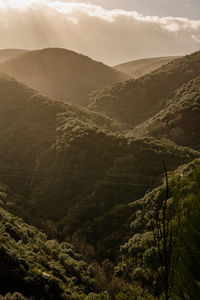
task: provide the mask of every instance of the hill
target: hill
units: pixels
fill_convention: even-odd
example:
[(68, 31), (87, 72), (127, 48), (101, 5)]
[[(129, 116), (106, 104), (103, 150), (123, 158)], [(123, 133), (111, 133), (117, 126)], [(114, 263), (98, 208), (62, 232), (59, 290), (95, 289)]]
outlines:
[(174, 97), (167, 102), (166, 108), (162, 110), (157, 114), (153, 117), (149, 119), (142, 124), (136, 127), (132, 132), (133, 135), (140, 136), (152, 136), (159, 139), (166, 138), (171, 140), (180, 145), (188, 146), (194, 149), (200, 149), (200, 137), (199, 133), (200, 111), (200, 77), (197, 77), (181, 87), (176, 93)]
[(116, 84), (112, 86), (93, 93), (85, 102), (86, 107), (91, 110), (103, 113), (121, 123), (124, 128), (132, 129), (137, 125), (152, 117), (166, 106), (167, 100), (173, 97), (176, 90), (189, 81), (200, 75), (200, 51), (191, 55), (171, 61), (171, 62), (157, 70), (147, 75), (136, 80), (129, 80), (125, 82)]
[(1, 164), (7, 165), (7, 158), (9, 159), (9, 163), (11, 163), (9, 153), (16, 153), (12, 158), (12, 163), (17, 166), (24, 165), (33, 167), (39, 159), (40, 154), (48, 150), (56, 141), (56, 132), (57, 114), (61, 113), (65, 113), (70, 117), (76, 117), (94, 126), (98, 124), (103, 128), (115, 129), (115, 126), (110, 119), (95, 113), (91, 113), (79, 108), (68, 105), (58, 101), (54, 101), (44, 96), (11, 78), (4, 74), (0, 74), (0, 89), (1, 93), (0, 98), (0, 103), (1, 135), (0, 139), (1, 147), (0, 154)]
[(28, 51), (29, 50), (17, 49), (2, 49), (4, 50), (0, 50), (0, 63), (3, 63), (18, 56), (19, 55), (20, 55)]
[(101, 63), (93, 60), (83, 55), (65, 49), (53, 48), (46, 49), (30, 51), (23, 54), (4, 63), (0, 67), (0, 71), (9, 74), (17, 80), (42, 93), (52, 98), (66, 102), (79, 103), (79, 101), (90, 93), (96, 90), (117, 82), (122, 81), (128, 78), (128, 76)]
[[(129, 85), (131, 92), (138, 86), (137, 102), (142, 99), (138, 118), (143, 119), (142, 108), (146, 109), (152, 106), (144, 101), (150, 98), (154, 106), (150, 112), (146, 110), (146, 123), (129, 134), (119, 133), (115, 122), (101, 114), (51, 99), (12, 78), (5, 74), (0, 74), (0, 232), (0, 267), (2, 278), (0, 294), (13, 293), (4, 299), (23, 299), (23, 296), (14, 294), (17, 290), (26, 297), (33, 296), (38, 299), (110, 299), (108, 294), (88, 296), (89, 292), (99, 292), (109, 290), (111, 298), (122, 299), (153, 299), (146, 296), (146, 289), (156, 297), (161, 295), (162, 289), (160, 277), (163, 273), (162, 259), (155, 260), (155, 247), (152, 248), (152, 226), (162, 213), (161, 206), (166, 196), (166, 186), (162, 183), (164, 170), (163, 165), (164, 159), (168, 171), (176, 170), (181, 164), (191, 163), (178, 170), (178, 176), (170, 177), (169, 209), (175, 198), (183, 209), (183, 234), (178, 239), (184, 239), (188, 248), (189, 242), (194, 250), (197, 245), (192, 233), (199, 234), (198, 229), (191, 221), (199, 222), (198, 209), (191, 210), (194, 204), (199, 208), (199, 137), (198, 133), (199, 115), (199, 53), (172, 62), (144, 78), (115, 85), (107, 100), (113, 99), (122, 112), (124, 88)], [(198, 275), (192, 279), (189, 293), (184, 283), (191, 277), (186, 275), (183, 282), (177, 279), (188, 266), (183, 263), (177, 270), (176, 277), (177, 295), (183, 290), (188, 295), (193, 294), (199, 295)], [(95, 267), (95, 271), (89, 267), (71, 244), (77, 247)], [(179, 219), (172, 208), (169, 213), (176, 225)], [(120, 247), (122, 243), (122, 262), (114, 270), (114, 264), (120, 260)], [(166, 92), (166, 96), (161, 103), (156, 93), (156, 87), (158, 94)], [(162, 126), (154, 126), (154, 120), (164, 122)], [(187, 247), (181, 260), (189, 256)], [(140, 285), (144, 288), (139, 293), (135, 287)], [(119, 290), (126, 280), (124, 292)], [(23, 217), (24, 222), (10, 214)], [(159, 129), (154, 132), (149, 131), (155, 127)], [(36, 225), (40, 230), (26, 224)], [(149, 114), (155, 116), (151, 119), (147, 118)], [(198, 263), (194, 271), (198, 274)], [(39, 230), (46, 231), (47, 236)], [(128, 227), (132, 220), (132, 228)], [(116, 277), (115, 270), (117, 274), (123, 278)], [(134, 124), (132, 119), (129, 126)], [(158, 108), (159, 114), (155, 115)], [(122, 113), (121, 118), (126, 118)]]
[(180, 58), (176, 56), (170, 56), (168, 57), (160, 57), (150, 58), (140, 59), (125, 63), (120, 64), (116, 66), (114, 66), (115, 69), (119, 71), (127, 74), (131, 76), (131, 78), (133, 78), (135, 79), (145, 75), (153, 71), (170, 62), (175, 59)]
[[(109, 226), (107, 231), (99, 229), (98, 235), (93, 230), (104, 220), (108, 220), (110, 212), (119, 205), (123, 205), (142, 197), (148, 189), (158, 184), (163, 172), (162, 165), (162, 159), (166, 160), (169, 170), (173, 170), (181, 164), (188, 162), (199, 156), (199, 152), (158, 141), (152, 138), (128, 138), (108, 130), (112, 122), (100, 115), (88, 112), (60, 102), (50, 100), (6, 75), (0, 75), (0, 82), (0, 169), (0, 177), (2, 182), (9, 185), (16, 194), (20, 194), (25, 197), (26, 201), (14, 201), (11, 206), (6, 204), (5, 208), (11, 212), (22, 217), (28, 222), (42, 228), (51, 236), (63, 240), (75, 241), (81, 240), (83, 245), (89, 244), (95, 247), (99, 245), (94, 255), (99, 261), (108, 257), (112, 260), (119, 247), (119, 243), (126, 237), (121, 232), (115, 237), (114, 233), (118, 227), (118, 221)], [(124, 216), (124, 222), (128, 219)]]

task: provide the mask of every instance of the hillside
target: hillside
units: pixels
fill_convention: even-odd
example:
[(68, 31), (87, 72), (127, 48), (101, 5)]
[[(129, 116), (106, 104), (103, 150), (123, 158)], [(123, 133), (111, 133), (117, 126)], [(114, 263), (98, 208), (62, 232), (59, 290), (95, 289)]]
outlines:
[[(200, 291), (199, 282), (199, 254), (200, 252), (198, 236), (200, 227), (199, 220), (200, 209), (199, 200), (200, 193), (199, 188), (200, 160), (198, 159), (186, 165), (181, 166), (173, 173), (169, 173), (169, 188), (167, 193), (166, 181), (159, 187), (146, 194), (144, 198), (140, 199), (129, 205), (129, 209), (133, 212), (132, 217), (131, 228), (132, 236), (121, 248), (121, 252), (124, 258), (123, 263), (118, 265), (117, 272), (122, 272), (129, 282), (136, 283), (145, 287), (153, 294), (158, 297), (162, 294), (164, 287), (163, 275), (165, 272), (163, 266), (164, 261), (163, 252), (163, 213), (165, 210), (166, 226), (167, 230), (166, 241), (167, 252), (170, 256), (168, 261), (169, 281), (172, 297), (176, 299), (193, 299), (198, 300)], [(166, 196), (168, 194), (165, 209), (164, 207)]]
[(113, 235), (119, 223), (114, 223), (107, 232), (103, 231), (99, 232), (98, 237), (103, 236), (98, 242), (94, 224), (107, 219), (111, 211), (119, 205), (123, 205), (142, 197), (147, 190), (158, 184), (163, 172), (162, 165), (162, 159), (166, 160), (169, 170), (173, 170), (181, 164), (189, 162), (200, 154), (192, 150), (160, 142), (152, 138), (128, 138), (122, 135), (116, 134), (107, 129), (112, 125), (110, 120), (96, 114), (87, 112), (69, 105), (48, 99), (4, 74), (0, 76), (0, 128), (1, 132), (0, 139), (0, 177), (3, 183), (7, 184), (13, 189), (14, 193), (20, 194), (25, 197), (26, 201), (18, 201), (4, 207), (13, 213), (22, 217), (28, 222), (43, 228), (51, 237), (55, 237), (61, 240), (74, 240), (77, 235), (84, 241), (94, 247), (99, 244), (95, 255), (100, 261), (109, 256), (112, 260), (113, 254), (118, 251), (120, 242), (126, 237), (120, 233), (118, 237)]
[(200, 77), (195, 78), (195, 79), (184, 85), (178, 90), (173, 98), (169, 100), (164, 110), (162, 110), (156, 115), (142, 124), (136, 127), (132, 132), (133, 135), (140, 136), (152, 136), (159, 139), (164, 138), (170, 139), (180, 145), (188, 146), (194, 149), (200, 149), (200, 136), (199, 132), (200, 116)]
[(114, 66), (115, 69), (119, 71), (127, 74), (131, 76), (131, 78), (133, 78), (135, 79), (145, 75), (153, 71), (170, 62), (175, 59), (179, 58), (180, 57), (172, 56), (170, 57), (162, 57), (150, 58), (140, 59)]
[(121, 126), (127, 129), (132, 129), (137, 125), (152, 117), (166, 106), (167, 100), (168, 99), (173, 97), (176, 90), (184, 84), (200, 75), (200, 51), (191, 55), (171, 61), (171, 62), (150, 74), (136, 80), (129, 80), (123, 83), (118, 83), (112, 86), (93, 93), (85, 102), (86, 107), (91, 110), (103, 113), (121, 123)]
[(200, 300), (200, 14), (200, 0), (183, 1), (151, 0), (109, 0), (0, 0), (0, 300)]
[(56, 136), (55, 134), (56, 128), (56, 114), (64, 111), (64, 105), (48, 99), (13, 79), (8, 77), (7, 75), (0, 74), (0, 89), (1, 93), (0, 100), (0, 114), (1, 124), (0, 128), (1, 132), (0, 140), (1, 146), (0, 155), (1, 165), (6, 166), (8, 164), (18, 168), (22, 167), (25, 165), (28, 167), (35, 166), (36, 162), (41, 154), (49, 148), (55, 140)]
[(10, 164), (11, 163), (9, 154), (13, 152), (12, 163), (17, 166), (24, 165), (28, 167), (36, 165), (41, 154), (49, 149), (56, 142), (56, 131), (57, 113), (65, 113), (70, 117), (76, 117), (94, 126), (98, 124), (103, 128), (107, 128), (115, 130), (115, 126), (110, 119), (95, 113), (91, 113), (79, 108), (56, 101), (51, 100), (44, 96), (11, 78), (4, 74), (0, 74), (0, 114), (1, 124), (0, 128), (1, 132), (0, 140), (1, 146), (0, 154), (1, 164), (6, 166), (8, 158)]
[(0, 50), (0, 64), (5, 62), (11, 59), (15, 58), (20, 55), (28, 51), (29, 50), (17, 49), (2, 49), (4, 50)]
[[(46, 235), (35, 228), (25, 223), (20, 219), (10, 214), (0, 207), (0, 227), (1, 231), (0, 240), (0, 252), (1, 260), (0, 264), (1, 276), (0, 294), (19, 292), (28, 297), (34, 296), (34, 299), (77, 299), (79, 294), (81, 300), (83, 296), (88, 293), (94, 291), (94, 281), (92, 278), (92, 270), (82, 259), (81, 255), (77, 254), (72, 246), (66, 243), (59, 244), (56, 240), (48, 240)], [(12, 195), (7, 187), (1, 184), (0, 187), (0, 197), (1, 205), (6, 202), (14, 201), (15, 196)]]
[(0, 67), (0, 71), (9, 74), (17, 80), (42, 93), (52, 98), (66, 102), (77, 103), (83, 98), (87, 96), (89, 93), (114, 83), (128, 79), (128, 76), (101, 63), (93, 60), (83, 55), (65, 49), (55, 48), (49, 48), (47, 49), (30, 51), (23, 54), (4, 63)]
[[(122, 293), (117, 299), (125, 299), (120, 287), (125, 285), (127, 273), (125, 268), (122, 278), (116, 276), (114, 266), (120, 257), (120, 246), (130, 240), (134, 232), (128, 227), (136, 214), (137, 219), (142, 213), (136, 211), (139, 199), (151, 199), (148, 193), (153, 189), (152, 195), (158, 191), (164, 174), (162, 162), (165, 161), (168, 171), (176, 170), (179, 166), (200, 158), (200, 152), (187, 147), (180, 146), (166, 139), (156, 139), (152, 137), (119, 134), (115, 123), (109, 118), (94, 112), (50, 99), (5, 74), (0, 74), (0, 169), (1, 223), (2, 237), (1, 250), (2, 261), (0, 268), (5, 281), (0, 289), (0, 294), (20, 292), (26, 297), (35, 296), (36, 300), (45, 299), (68, 299), (109, 299), (109, 296), (89, 296), (89, 292), (100, 293), (108, 289), (113, 300), (113, 294)], [(176, 99), (171, 100), (176, 114), (176, 101), (179, 108), (189, 107), (189, 112), (198, 106), (198, 97), (199, 77), (184, 86), (177, 92)], [(7, 211), (12, 214), (23, 218), (26, 223), (36, 226), (47, 234), (48, 238), (38, 230), (10, 215)], [(94, 266), (94, 273), (83, 261), (73, 247), (83, 254), (85, 259)], [(142, 282), (150, 292), (154, 292), (147, 284)], [(194, 133), (198, 136), (197, 124)], [(57, 239), (60, 243), (47, 240)], [(13, 278), (11, 286), (8, 278)], [(138, 223), (142, 233), (143, 227)], [(66, 241), (74, 246), (66, 245)], [(131, 259), (127, 253), (127, 259)]]
[[(173, 170), (182, 163), (190, 161), (195, 157), (199, 157), (199, 153), (188, 149), (160, 143), (152, 139), (128, 139), (119, 136), (111, 135), (101, 130), (89, 127), (85, 124), (69, 119), (65, 119), (58, 130), (58, 138), (56, 143), (49, 154), (43, 162), (41, 169), (44, 175), (43, 180), (35, 180), (32, 186), (32, 201), (29, 208), (31, 214), (30, 219), (34, 222), (43, 223), (44, 229), (51, 231), (52, 227), (62, 240), (67, 236), (71, 241), (77, 234), (82, 236), (83, 240), (95, 247), (95, 256), (98, 260), (102, 260), (108, 257), (112, 259), (119, 246), (119, 240), (126, 238), (120, 234), (120, 237), (114, 234), (118, 227), (119, 219), (111, 226), (105, 226), (108, 215), (114, 208), (120, 205), (126, 204), (143, 196), (145, 192), (158, 184), (163, 172), (162, 165), (162, 159), (166, 160), (169, 170)], [(53, 221), (49, 227), (48, 219)], [(126, 222), (126, 216), (123, 221)], [(115, 238), (117, 240), (114, 245)], [(104, 221), (102, 225), (102, 218)], [(98, 224), (100, 220), (101, 225)]]

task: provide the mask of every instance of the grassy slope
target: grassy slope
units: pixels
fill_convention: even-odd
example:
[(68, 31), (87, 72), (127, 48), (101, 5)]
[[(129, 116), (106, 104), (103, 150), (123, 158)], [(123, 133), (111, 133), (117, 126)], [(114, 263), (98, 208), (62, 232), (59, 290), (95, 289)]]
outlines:
[(160, 57), (152, 58), (140, 59), (125, 63), (115, 66), (114, 68), (129, 75), (133, 78), (135, 78), (135, 79), (145, 75), (157, 69), (175, 59), (179, 57), (175, 57), (171, 56), (172, 57)]
[(0, 66), (0, 70), (14, 77), (19, 81), (53, 98), (67, 102), (78, 103), (79, 101), (90, 93), (96, 90), (119, 81), (122, 81), (128, 78), (128, 76), (101, 63), (93, 60), (83, 55), (65, 49), (53, 48), (49, 48), (47, 49), (30, 51), (19, 56), (7, 62)]
[(153, 72), (136, 80), (130, 80), (123, 83), (119, 83), (105, 89), (96, 92), (90, 95), (86, 105), (91, 110), (101, 112), (122, 123), (125, 127), (130, 129), (143, 122), (157, 113), (166, 106), (166, 99), (171, 98), (177, 89), (190, 80), (200, 75), (200, 51), (193, 54), (173, 61)]

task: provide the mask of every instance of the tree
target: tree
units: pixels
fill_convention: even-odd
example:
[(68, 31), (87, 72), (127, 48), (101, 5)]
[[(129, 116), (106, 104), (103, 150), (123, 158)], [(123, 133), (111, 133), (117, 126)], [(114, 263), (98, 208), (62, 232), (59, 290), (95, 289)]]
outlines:
[(200, 168), (196, 167), (190, 176), (183, 178), (179, 183), (174, 186), (173, 191), (174, 196), (179, 204), (181, 208), (181, 228), (179, 236), (179, 245), (181, 245), (181, 248), (178, 266), (177, 267), (175, 276), (176, 294), (182, 299), (187, 299), (198, 300), (200, 293)]
[(180, 214), (178, 206), (178, 202), (174, 200), (170, 203), (169, 192), (169, 182), (168, 175), (165, 163), (163, 160), (163, 165), (165, 174), (166, 186), (166, 193), (164, 198), (161, 204), (153, 202), (153, 208), (155, 212), (154, 216), (151, 215), (151, 226), (153, 234), (154, 247), (153, 249), (154, 255), (154, 259), (159, 261), (161, 267), (156, 270), (156, 279), (157, 283), (160, 287), (160, 292), (161, 296), (164, 295), (164, 299), (169, 300), (172, 296), (174, 284), (175, 272), (178, 262), (180, 254), (180, 247), (178, 247), (178, 238), (180, 230)]

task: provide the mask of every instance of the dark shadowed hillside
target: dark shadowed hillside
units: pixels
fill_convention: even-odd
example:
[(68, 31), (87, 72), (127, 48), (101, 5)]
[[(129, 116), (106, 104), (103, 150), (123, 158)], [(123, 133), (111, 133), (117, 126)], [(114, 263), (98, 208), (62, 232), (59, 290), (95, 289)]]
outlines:
[(27, 166), (28, 167), (33, 166), (37, 163), (38, 155), (49, 148), (56, 139), (55, 130), (56, 132), (56, 114), (60, 112), (64, 111), (64, 104), (50, 100), (31, 89), (15, 81), (14, 79), (10, 78), (6, 75), (0, 74), (0, 89), (1, 93), (0, 98), (0, 108), (1, 130), (0, 140), (1, 146), (0, 155), (1, 165), (13, 164), (13, 167), (17, 165), (19, 167)]
[(50, 97), (66, 102), (79, 103), (79, 101), (90, 93), (96, 90), (111, 84), (128, 79), (128, 76), (101, 63), (93, 60), (83, 55), (65, 49), (53, 48), (47, 48), (49, 49), (37, 50), (28, 52), (15, 58), (14, 59), (4, 63), (0, 68), (0, 70), (14, 77), (19, 81), (37, 90)]
[[(0, 115), (1, 129), (0, 141), (1, 145), (0, 156), (1, 161), (6, 165), (8, 161), (21, 166), (26, 165), (26, 167), (34, 166), (39, 163), (39, 155), (47, 150), (55, 143), (56, 139), (57, 113), (66, 113), (70, 118), (76, 117), (94, 126), (98, 124), (104, 128), (107, 128), (115, 130), (115, 125), (110, 119), (95, 113), (91, 113), (79, 108), (68, 105), (58, 101), (53, 101), (11, 78), (4, 74), (0, 74)], [(13, 153), (11, 157), (9, 153)]]
[(180, 145), (188, 146), (194, 149), (200, 149), (200, 134), (199, 130), (200, 118), (200, 77), (197, 78), (184, 85), (176, 92), (175, 97), (168, 101), (165, 109), (161, 111), (156, 115), (142, 124), (136, 127), (133, 131), (133, 135), (142, 136), (148, 135), (153, 136), (157, 138), (166, 138), (172, 140)]
[(200, 51), (193, 54), (173, 61), (148, 75), (147, 75), (136, 80), (130, 80), (123, 83), (119, 83), (91, 94), (87, 102), (87, 107), (91, 110), (103, 113), (120, 122), (127, 128), (132, 128), (148, 119), (157, 113), (166, 106), (167, 101), (166, 100), (172, 97), (177, 89), (190, 80), (200, 75)]
[(171, 56), (173, 57), (163, 57), (149, 58), (136, 60), (118, 65), (114, 67), (116, 69), (121, 72), (126, 73), (131, 76), (131, 77), (136, 79), (137, 78), (145, 75), (157, 69), (175, 59), (179, 57), (175, 57)]
[[(52, 299), (77, 299), (79, 294), (80, 299), (85, 299), (84, 295), (94, 290), (93, 285), (94, 281), (92, 278), (92, 269), (85, 263), (81, 257), (70, 244), (64, 243), (59, 244), (56, 240), (48, 240), (46, 235), (35, 228), (25, 223), (20, 219), (8, 213), (7, 211), (0, 208), (0, 228), (1, 232), (0, 239), (0, 253), (1, 259), (0, 263), (1, 277), (0, 294), (5, 294), (9, 292), (13, 293), (17, 291), (29, 297), (31, 296), (38, 300), (43, 299), (47, 300)], [(12, 202), (14, 197), (6, 186), (0, 184), (0, 197), (1, 205), (6, 202)]]
[(147, 190), (157, 185), (163, 173), (161, 160), (165, 159), (170, 170), (199, 156), (199, 153), (189, 149), (162, 143), (151, 138), (145, 139), (128, 138), (124, 136), (112, 133), (108, 129), (112, 122), (100, 115), (92, 113), (55, 101), (50, 100), (5, 75), (0, 76), (0, 110), (1, 114), (0, 121), (0, 164), (1, 170), (0, 177), (5, 184), (9, 184), (15, 193), (22, 194), (27, 201), (19, 201), (5, 208), (23, 217), (30, 222), (45, 229), (51, 237), (73, 240), (78, 235), (81, 239), (95, 247), (99, 244), (95, 256), (101, 260), (108, 256), (112, 258), (114, 253), (118, 251), (120, 242), (125, 238), (124, 234), (113, 235), (118, 225), (118, 221), (109, 226), (107, 231), (98, 231), (98, 241), (94, 228), (109, 216), (110, 212), (119, 205), (123, 205), (142, 197)]
[(28, 51), (29, 50), (17, 49), (2, 49), (4, 50), (0, 50), (0, 63), (3, 63), (18, 56), (19, 55), (20, 55)]

